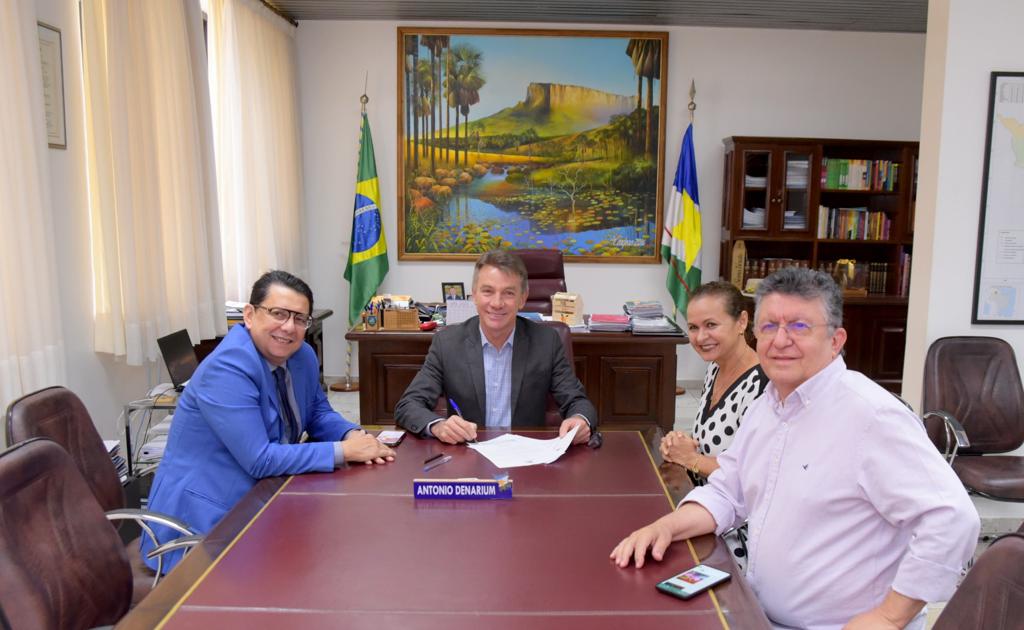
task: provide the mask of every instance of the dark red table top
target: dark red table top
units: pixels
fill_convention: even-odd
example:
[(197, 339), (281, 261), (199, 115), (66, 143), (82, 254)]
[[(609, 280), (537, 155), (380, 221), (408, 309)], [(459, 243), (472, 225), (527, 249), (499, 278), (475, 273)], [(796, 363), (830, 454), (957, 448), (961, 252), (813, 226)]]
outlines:
[[(666, 513), (673, 505), (648, 445), (639, 431), (607, 432), (601, 449), (573, 447), (554, 464), (508, 470), (514, 482), (513, 500), (413, 500), (413, 478), (489, 477), (498, 472), (485, 458), (470, 449), (407, 437), (394, 463), (384, 466), (355, 466), (329, 474), (311, 474), (261, 482), (162, 584), (118, 625), (124, 628), (140, 627), (246, 629), (293, 627), (314, 628), (490, 628), (660, 628), (681, 624), (693, 629), (769, 627), (764, 616), (721, 540), (708, 536), (672, 546), (661, 563), (648, 564), (643, 570), (615, 568), (607, 556), (622, 536)], [(696, 559), (734, 574), (733, 581), (684, 602), (655, 591), (656, 582), (696, 564)], [(453, 460), (424, 474), (423, 459), (440, 450), (453, 454)]]

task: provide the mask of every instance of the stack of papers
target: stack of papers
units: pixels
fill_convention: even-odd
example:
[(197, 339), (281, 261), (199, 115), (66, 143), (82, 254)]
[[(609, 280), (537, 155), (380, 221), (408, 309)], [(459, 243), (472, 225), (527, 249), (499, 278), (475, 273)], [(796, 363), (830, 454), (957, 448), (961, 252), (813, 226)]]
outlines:
[(808, 185), (809, 160), (789, 160), (786, 164), (786, 187), (793, 189), (806, 189)]
[(650, 334), (651, 335), (676, 334), (682, 334), (681, 330), (673, 321), (666, 317), (661, 317), (657, 318), (649, 319), (634, 318), (632, 322), (632, 328), (633, 334), (638, 335)]
[(750, 188), (763, 188), (767, 186), (767, 177), (761, 177), (749, 175), (745, 175), (745, 187)]
[(560, 438), (548, 439), (541, 439), (529, 438), (519, 435), (505, 434), (497, 438), (478, 443), (468, 443), (468, 447), (477, 451), (497, 467), (501, 469), (541, 464), (549, 464), (560, 458), (571, 444), (574, 437), (579, 427), (577, 426)]
[(117, 440), (104, 440), (104, 445), (108, 452), (114, 465), (122, 484), (128, 483), (128, 468), (126, 459), (120, 453), (120, 442)]
[(764, 228), (766, 224), (766, 213), (764, 208), (758, 208), (748, 209), (744, 208), (743, 211), (742, 227), (747, 229), (754, 228)]
[(630, 320), (626, 315), (606, 314), (591, 314), (589, 322), (589, 327), (590, 331), (619, 332), (629, 330), (630, 324)]
[(784, 229), (805, 229), (807, 226), (807, 216), (805, 212), (794, 210), (786, 210), (784, 213)]
[(624, 307), (626, 314), (633, 318), (655, 318), (663, 316), (664, 313), (662, 305), (659, 301), (649, 300), (632, 300), (625, 302)]

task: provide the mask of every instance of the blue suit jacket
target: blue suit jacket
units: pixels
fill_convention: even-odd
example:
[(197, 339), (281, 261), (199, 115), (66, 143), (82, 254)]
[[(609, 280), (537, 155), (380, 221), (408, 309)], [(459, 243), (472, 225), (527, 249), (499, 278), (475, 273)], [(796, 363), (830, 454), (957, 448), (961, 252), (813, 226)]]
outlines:
[[(180, 518), (200, 533), (207, 533), (260, 478), (334, 469), (334, 442), (342, 439), (349, 430), (358, 427), (333, 410), (319, 384), (319, 364), (314, 351), (307, 343), (287, 361), (302, 430), (308, 432), (311, 442), (296, 444), (279, 444), (286, 421), (281, 417), (275, 380), (268, 363), (257, 350), (245, 325), (234, 325), (212, 354), (202, 361), (178, 401), (165, 452), (149, 495), (149, 509)], [(164, 571), (170, 570), (180, 558), (180, 554), (168, 554), (164, 560)], [(162, 543), (177, 536), (169, 530), (161, 528), (157, 531)], [(148, 537), (143, 535), (142, 556), (154, 547)]]

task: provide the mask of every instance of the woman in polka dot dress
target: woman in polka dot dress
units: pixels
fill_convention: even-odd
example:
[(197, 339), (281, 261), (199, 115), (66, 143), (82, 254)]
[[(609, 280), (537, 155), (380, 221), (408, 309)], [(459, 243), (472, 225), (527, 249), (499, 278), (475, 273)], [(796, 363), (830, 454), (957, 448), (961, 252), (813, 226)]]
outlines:
[[(743, 297), (733, 284), (717, 281), (702, 285), (691, 296), (687, 309), (687, 320), (691, 347), (709, 364), (706, 372), (699, 409), (691, 436), (674, 430), (663, 438), (660, 448), (663, 459), (686, 468), (695, 485), (703, 485), (710, 474), (718, 468), (717, 456), (731, 444), (746, 409), (765, 389), (769, 380), (759, 365), (757, 354), (746, 342), (745, 334), (748, 324), (748, 315), (743, 306)], [(731, 535), (726, 540), (740, 559), (744, 556), (743, 544)]]

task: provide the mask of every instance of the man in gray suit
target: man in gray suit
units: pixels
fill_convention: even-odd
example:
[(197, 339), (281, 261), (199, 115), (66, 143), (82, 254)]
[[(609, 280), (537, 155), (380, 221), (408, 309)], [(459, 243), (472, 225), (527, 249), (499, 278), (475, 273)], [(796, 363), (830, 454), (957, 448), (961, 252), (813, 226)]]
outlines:
[[(476, 440), (477, 422), (488, 428), (536, 427), (544, 423), (547, 393), (554, 395), (564, 419), (558, 432), (561, 436), (578, 427), (573, 443), (587, 443), (597, 422), (597, 413), (567, 360), (560, 338), (554, 330), (516, 316), (528, 296), (527, 273), (520, 257), (505, 251), (490, 251), (479, 257), (474, 269), (472, 297), (479, 316), (440, 331), (434, 338), (424, 364), (395, 407), (396, 422), (411, 433), (453, 444)], [(447, 399), (449, 417), (439, 417), (434, 408), (442, 393)]]

